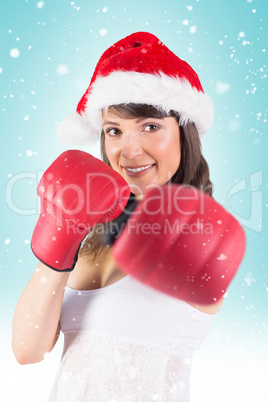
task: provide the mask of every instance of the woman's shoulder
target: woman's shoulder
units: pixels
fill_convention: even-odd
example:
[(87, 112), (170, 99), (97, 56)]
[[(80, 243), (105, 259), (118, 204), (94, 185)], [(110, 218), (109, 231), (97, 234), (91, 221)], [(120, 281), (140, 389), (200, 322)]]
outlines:
[(192, 303), (186, 303), (188, 304), (200, 311), (207, 314), (212, 315), (214, 315), (218, 313), (221, 308), (224, 301), (224, 297), (221, 298), (221, 299), (214, 303), (209, 305), (200, 305)]

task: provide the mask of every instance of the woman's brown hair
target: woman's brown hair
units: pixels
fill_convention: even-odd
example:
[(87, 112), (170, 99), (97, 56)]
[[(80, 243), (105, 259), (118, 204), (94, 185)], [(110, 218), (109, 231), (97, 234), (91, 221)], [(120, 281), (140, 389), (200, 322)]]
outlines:
[[(202, 148), (198, 132), (194, 124), (189, 122), (185, 125), (180, 125), (180, 119), (178, 113), (171, 111), (168, 113), (151, 105), (129, 103), (125, 104), (113, 105), (108, 108), (109, 112), (119, 117), (127, 119), (132, 119), (141, 117), (148, 118), (156, 118), (160, 119), (166, 117), (175, 117), (180, 127), (181, 158), (179, 167), (171, 179), (172, 183), (191, 185), (212, 196), (213, 186), (210, 178), (208, 165), (202, 154)], [(96, 225), (93, 231), (84, 242), (79, 253), (80, 256), (86, 256), (95, 260), (97, 256), (106, 254), (105, 249), (101, 242), (102, 231), (103, 225)], [(110, 165), (105, 148), (105, 138), (103, 130), (101, 136), (101, 157), (104, 162)]]

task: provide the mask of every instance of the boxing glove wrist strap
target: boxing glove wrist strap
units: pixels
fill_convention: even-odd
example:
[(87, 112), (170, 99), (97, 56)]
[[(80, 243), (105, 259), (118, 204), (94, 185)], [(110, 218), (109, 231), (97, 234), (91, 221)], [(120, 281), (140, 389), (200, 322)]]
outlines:
[(102, 237), (102, 243), (107, 246), (113, 246), (113, 245), (120, 234), (132, 213), (135, 209), (139, 202), (135, 201), (135, 196), (132, 192), (125, 207), (125, 208), (119, 216), (112, 221), (107, 224), (105, 232), (103, 236)]

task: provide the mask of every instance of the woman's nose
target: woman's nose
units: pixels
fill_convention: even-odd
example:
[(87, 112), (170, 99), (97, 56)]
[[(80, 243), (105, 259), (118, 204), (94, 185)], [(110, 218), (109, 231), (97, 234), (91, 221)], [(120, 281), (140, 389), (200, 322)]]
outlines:
[(126, 159), (134, 159), (142, 154), (143, 151), (139, 142), (136, 135), (126, 135), (122, 148), (121, 155)]

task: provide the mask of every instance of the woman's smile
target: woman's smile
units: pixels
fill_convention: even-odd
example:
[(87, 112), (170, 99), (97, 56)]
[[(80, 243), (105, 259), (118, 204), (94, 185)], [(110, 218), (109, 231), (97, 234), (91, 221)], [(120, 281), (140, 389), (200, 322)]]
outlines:
[(133, 178), (138, 178), (145, 175), (153, 169), (156, 164), (154, 163), (155, 164), (151, 164), (139, 166), (132, 166), (134, 167), (127, 166), (123, 166), (123, 168), (128, 176), (129, 176)]

